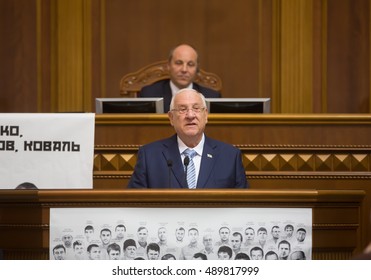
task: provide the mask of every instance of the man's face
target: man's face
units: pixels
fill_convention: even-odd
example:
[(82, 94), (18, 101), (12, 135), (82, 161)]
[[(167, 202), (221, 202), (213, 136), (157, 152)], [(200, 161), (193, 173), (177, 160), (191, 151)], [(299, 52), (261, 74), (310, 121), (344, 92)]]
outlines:
[(271, 254), (267, 256), (266, 255), (266, 260), (277, 260), (278, 258), (276, 254)]
[(64, 235), (62, 238), (62, 240), (64, 244), (67, 248), (70, 248), (72, 244), (73, 237), (70, 235)]
[(92, 247), (89, 254), (89, 258), (92, 260), (100, 260), (100, 257), (101, 251), (99, 247)]
[(291, 237), (293, 234), (293, 228), (291, 227), (286, 227), (285, 232), (287, 237)]
[(182, 241), (184, 237), (185, 233), (185, 230), (183, 230), (177, 229), (176, 232), (176, 237), (177, 241)]
[(93, 236), (94, 232), (94, 230), (92, 229), (86, 229), (85, 231), (85, 235), (87, 239), (89, 239)]
[(219, 252), (218, 255), (218, 259), (221, 260), (229, 260), (230, 258), (228, 254), (229, 253), (223, 252)]
[(197, 55), (194, 49), (190, 47), (185, 45), (181, 45), (174, 50), (171, 61), (169, 61), (168, 65), (168, 69), (172, 82), (180, 89), (184, 88), (191, 84), (195, 78), (197, 71)]
[(146, 242), (148, 234), (148, 231), (146, 229), (142, 229), (137, 233), (138, 237), (138, 241), (141, 242)]
[(116, 227), (115, 231), (116, 233), (116, 237), (119, 239), (123, 239), (124, 237), (125, 232), (125, 228), (123, 227)]
[(259, 240), (266, 240), (267, 236), (267, 232), (262, 230), (260, 231), (258, 231), (258, 236)]
[(109, 255), (109, 259), (112, 260), (119, 260), (120, 258), (120, 251), (114, 250), (110, 250)]
[(82, 255), (84, 252), (84, 246), (82, 245), (76, 245), (74, 248), (76, 256), (77, 255)]
[(204, 247), (207, 249), (209, 249), (213, 248), (213, 240), (211, 236), (212, 235), (207, 235), (203, 237), (203, 241)]
[(306, 259), (302, 253), (298, 252), (293, 252), (290, 257), (291, 260), (304, 260)]
[(251, 241), (254, 240), (255, 234), (254, 230), (250, 229), (247, 229), (245, 232), (246, 241), (247, 240)]
[(289, 253), (290, 253), (290, 249), (288, 244), (280, 244), (279, 248), (278, 249), (278, 253), (280, 258), (284, 258), (288, 257)]
[(303, 242), (304, 241), (306, 236), (306, 232), (302, 231), (298, 231), (296, 235), (297, 235), (297, 239), (299, 242)]
[(128, 246), (125, 250), (125, 256), (129, 258), (133, 258), (133, 260), (136, 256), (136, 247), (134, 246)]
[(225, 228), (221, 228), (223, 229), (220, 229), (219, 234), (222, 241), (227, 241), (229, 237), (230, 232), (229, 229)]
[(274, 227), (273, 229), (272, 227), (272, 235), (274, 239), (278, 239), (280, 235), (280, 229), (278, 227)]
[(102, 231), (100, 235), (100, 237), (102, 241), (102, 242), (104, 245), (108, 245), (111, 239), (111, 232), (107, 231)]
[(241, 246), (242, 242), (240, 236), (236, 235), (238, 236), (234, 236), (232, 235), (230, 242), (231, 242), (232, 248), (232, 249), (237, 250), (239, 250)]
[(251, 253), (251, 259), (254, 260), (262, 260), (263, 258), (263, 253), (259, 250), (253, 250)]
[(159, 256), (159, 252), (154, 250), (149, 249), (148, 254), (147, 252), (148, 260), (157, 260)]
[(198, 239), (199, 233), (198, 235), (198, 231), (194, 230), (190, 230), (188, 234), (191, 243), (196, 243)]
[(158, 236), (160, 241), (166, 241), (166, 229), (164, 228), (160, 228), (158, 231)]
[(65, 250), (62, 248), (56, 248), (58, 249), (54, 249), (53, 253), (55, 260), (64, 260), (65, 258)]
[[(193, 90), (185, 90), (175, 95), (173, 103), (173, 109), (177, 110), (182, 109), (188, 109), (188, 111), (182, 114), (178, 111), (169, 111), (168, 115), (171, 124), (180, 138), (187, 143), (187, 139), (190, 139), (200, 141), (206, 125), (208, 113), (199, 94)], [(194, 108), (202, 108), (200, 112), (197, 113), (191, 109)]]

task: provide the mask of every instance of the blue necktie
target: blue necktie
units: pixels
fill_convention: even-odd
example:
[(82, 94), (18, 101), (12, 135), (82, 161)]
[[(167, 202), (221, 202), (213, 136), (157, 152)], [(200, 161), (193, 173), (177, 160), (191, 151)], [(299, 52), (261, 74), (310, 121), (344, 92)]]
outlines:
[(196, 175), (195, 166), (193, 161), (193, 157), (197, 154), (196, 151), (190, 149), (186, 149), (183, 153), (184, 153), (184, 155), (189, 157), (190, 160), (187, 169), (187, 178), (188, 188), (191, 189), (195, 189), (196, 187)]

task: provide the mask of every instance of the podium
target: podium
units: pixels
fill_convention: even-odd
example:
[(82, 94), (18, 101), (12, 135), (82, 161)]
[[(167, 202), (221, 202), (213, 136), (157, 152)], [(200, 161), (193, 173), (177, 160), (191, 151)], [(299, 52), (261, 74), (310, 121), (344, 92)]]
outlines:
[(361, 206), (366, 193), (362, 190), (251, 190), (117, 190), (0, 190), (0, 248), (4, 249), (4, 259), (49, 259), (49, 226), (50, 208), (60, 208), (141, 207), (148, 208), (152, 207), (213, 208), (311, 208), (313, 217), (312, 231), (313, 239), (312, 255), (313, 259), (350, 259), (354, 253), (361, 251), (361, 234), (362, 230), (361, 215)]
[[(370, 213), (371, 207), (371, 190), (370, 186), (371, 172), (371, 146), (369, 142), (371, 138), (371, 114), (209, 114), (208, 123), (205, 131), (208, 136), (234, 145), (241, 150), (247, 178), (250, 184), (251, 190), (275, 189), (308, 190), (312, 189), (321, 190), (362, 190), (366, 193), (361, 211), (362, 229), (359, 233), (362, 243), (361, 247), (365, 248), (371, 239)], [(95, 153), (94, 164), (94, 189), (121, 189), (126, 187), (133, 171), (136, 160), (138, 148), (142, 145), (161, 138), (168, 137), (174, 133), (166, 114), (104, 114), (96, 116)]]

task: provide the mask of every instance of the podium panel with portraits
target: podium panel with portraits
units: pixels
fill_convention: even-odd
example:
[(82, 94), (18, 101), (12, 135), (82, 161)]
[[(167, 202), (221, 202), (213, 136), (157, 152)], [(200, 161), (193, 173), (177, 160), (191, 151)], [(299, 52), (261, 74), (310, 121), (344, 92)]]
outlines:
[(0, 190), (1, 223), (0, 246), (3, 250), (5, 259), (87, 259), (91, 253), (97, 258), (110, 258), (109, 252), (116, 251), (111, 257), (122, 258), (166, 258), (172, 255), (177, 259), (187, 259), (195, 257), (195, 253), (210, 252), (209, 258), (247, 258), (265, 258), (267, 254), (271, 258), (300, 258), (291, 254), (296, 251), (304, 251), (306, 259), (348, 259), (362, 250), (361, 237), (359, 233), (362, 229), (360, 209), (366, 193), (360, 190), (249, 190), (119, 190)]

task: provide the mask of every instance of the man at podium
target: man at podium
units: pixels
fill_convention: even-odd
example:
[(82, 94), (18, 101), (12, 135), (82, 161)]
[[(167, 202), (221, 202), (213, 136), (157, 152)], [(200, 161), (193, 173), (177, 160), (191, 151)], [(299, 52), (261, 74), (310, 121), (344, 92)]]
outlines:
[(245, 172), (242, 162), (241, 154), (240, 150), (233, 146), (207, 137), (204, 132), (207, 121), (208, 113), (204, 96), (195, 90), (191, 89), (182, 89), (172, 99), (168, 115), (171, 125), (174, 127), (176, 134), (169, 138), (157, 141), (143, 146), (139, 149), (137, 161), (134, 171), (127, 188), (167, 188), (182, 189), (239, 188), (248, 188)]

